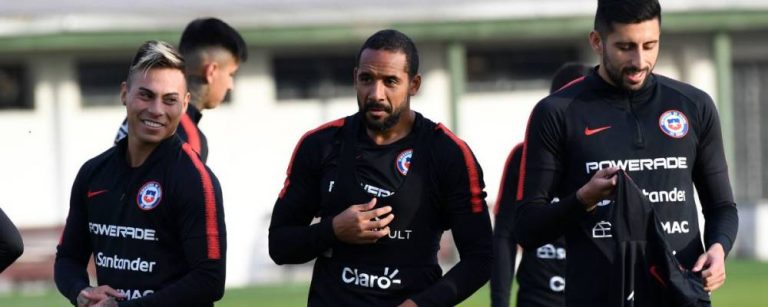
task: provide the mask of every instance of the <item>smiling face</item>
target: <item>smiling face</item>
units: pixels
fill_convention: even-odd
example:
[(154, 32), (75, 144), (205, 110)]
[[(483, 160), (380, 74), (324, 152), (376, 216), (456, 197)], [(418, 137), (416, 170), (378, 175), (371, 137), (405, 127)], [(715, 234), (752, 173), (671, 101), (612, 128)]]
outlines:
[(603, 37), (594, 31), (590, 35), (590, 42), (593, 49), (601, 58), (601, 63), (598, 72), (603, 79), (615, 86), (631, 91), (635, 91), (641, 89), (647, 80), (655, 66), (659, 51), (660, 25), (658, 18), (641, 22), (629, 24), (613, 23), (613, 31)]
[(137, 71), (130, 76), (128, 82), (124, 82), (121, 87), (121, 99), (127, 110), (128, 134), (129, 142), (144, 147), (148, 146), (152, 147), (174, 134), (179, 123), (181, 116), (186, 110), (190, 98), (187, 91), (185, 77), (181, 70), (169, 68), (154, 68), (147, 71)]
[(410, 110), (410, 96), (415, 95), (419, 89), (421, 77), (419, 75), (409, 78), (407, 70), (406, 55), (401, 52), (395, 52), (384, 50), (365, 49), (360, 56), (358, 66), (355, 70), (355, 82), (359, 111), (364, 115), (366, 127), (370, 130), (377, 132), (386, 132), (403, 120), (403, 114)]

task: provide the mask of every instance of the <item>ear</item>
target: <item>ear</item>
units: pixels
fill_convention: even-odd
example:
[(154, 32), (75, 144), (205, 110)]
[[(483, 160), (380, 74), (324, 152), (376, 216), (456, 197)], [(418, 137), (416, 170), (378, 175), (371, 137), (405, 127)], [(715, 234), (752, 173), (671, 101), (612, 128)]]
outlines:
[(356, 66), (353, 70), (353, 85), (357, 86), (357, 73), (358, 69)]
[(212, 83), (214, 78), (215, 78), (215, 74), (219, 68), (219, 64), (215, 61), (211, 61), (211, 62), (205, 65), (204, 68), (204, 77), (206, 81), (206, 84), (210, 84)]
[(590, 32), (589, 37), (589, 42), (592, 49), (598, 56), (602, 56), (603, 52), (603, 44), (602, 39), (600, 35), (597, 31), (594, 30)]
[(409, 85), (408, 92), (409, 96), (413, 96), (417, 94), (420, 88), (421, 82), (421, 78), (420, 74), (417, 74), (410, 80)]
[(128, 88), (126, 80), (121, 83), (120, 95), (120, 99), (123, 105), (125, 106), (127, 103), (127, 96)]

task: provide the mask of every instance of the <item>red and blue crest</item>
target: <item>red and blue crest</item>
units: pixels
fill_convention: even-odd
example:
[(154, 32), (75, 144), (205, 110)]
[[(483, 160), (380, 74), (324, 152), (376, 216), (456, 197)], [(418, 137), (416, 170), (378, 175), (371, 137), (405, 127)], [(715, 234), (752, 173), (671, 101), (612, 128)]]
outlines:
[(404, 176), (408, 173), (411, 163), (412, 156), (413, 150), (411, 149), (407, 149), (398, 154), (397, 158), (395, 162), (397, 171)]
[(145, 210), (152, 210), (158, 206), (162, 198), (162, 187), (157, 181), (151, 181), (144, 184), (139, 190), (137, 197), (137, 204), (140, 209)]
[(669, 136), (673, 138), (682, 138), (687, 135), (689, 128), (689, 124), (686, 116), (682, 112), (675, 110), (669, 110), (661, 114), (659, 118), (659, 125), (662, 132)]

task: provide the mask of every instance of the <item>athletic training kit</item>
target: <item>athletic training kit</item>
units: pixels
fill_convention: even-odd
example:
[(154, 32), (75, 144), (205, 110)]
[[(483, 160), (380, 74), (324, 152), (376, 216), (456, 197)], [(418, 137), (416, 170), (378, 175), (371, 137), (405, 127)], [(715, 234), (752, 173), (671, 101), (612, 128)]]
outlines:
[[(516, 205), (515, 195), (518, 184), (518, 179), (523, 147), (521, 143), (513, 148), (506, 161), (495, 208), (494, 247), (494, 264), (491, 276), (491, 301), (493, 307), (510, 306), (510, 290), (515, 273), (515, 260), (517, 252), (517, 240), (514, 234), (514, 220)], [(566, 252), (565, 247), (565, 241), (562, 237), (554, 241), (547, 243), (534, 249), (523, 249), (521, 261), (517, 271), (518, 290), (516, 295), (517, 307), (532, 307), (539, 306), (543, 307), (564, 306)]]
[[(410, 298), (420, 306), (444, 306), (455, 305), (472, 294), (487, 281), (491, 268), (491, 228), (483, 189), (482, 170), (468, 146), (441, 124), (436, 124), (417, 113), (412, 132), (406, 137), (392, 144), (378, 146), (367, 135), (359, 113), (326, 124), (305, 134), (298, 143), (287, 172), (287, 179), (274, 208), (270, 229), (270, 254), (277, 264), (303, 263), (316, 259), (308, 300), (308, 306), (395, 306)], [(390, 233), (373, 244), (347, 244), (336, 239), (331, 219), (352, 205), (368, 202), (373, 197), (378, 198), (377, 207), (392, 206), (394, 219), (390, 224)], [(437, 258), (441, 234), (450, 228), (460, 255), (460, 261), (443, 276)], [(320, 222), (310, 225), (314, 217), (320, 217)]]
[[(720, 242), (727, 253), (731, 248), (737, 232), (738, 217), (730, 186), (717, 113), (711, 98), (703, 92), (691, 86), (659, 75), (651, 74), (642, 89), (632, 92), (612, 86), (594, 72), (541, 101), (532, 112), (524, 146), (517, 197), (520, 201), (514, 226), (520, 243), (526, 247), (536, 247), (565, 234), (569, 250), (567, 271), (568, 289), (566, 297), (569, 306), (615, 306), (611, 299), (613, 293), (619, 293), (620, 272), (608, 269), (611, 263), (598, 246), (611, 243), (613, 225), (607, 217), (612, 201), (600, 201), (593, 212), (586, 212), (574, 195), (600, 168), (618, 166), (629, 174), (655, 208), (666, 240), (676, 257), (685, 268), (690, 268), (705, 250), (700, 238), (693, 188), (696, 184), (705, 219), (704, 242), (707, 247)], [(559, 205), (548, 205), (553, 195), (562, 195)]]
[[(186, 113), (182, 115), (178, 126), (175, 133), (185, 142), (189, 144), (193, 150), (199, 154), (202, 162), (207, 163), (208, 147), (207, 139), (198, 126), (198, 124), (202, 117), (202, 113), (197, 108), (189, 103)], [(118, 131), (115, 140), (115, 144), (127, 136), (128, 133), (127, 120), (124, 120)]]
[(127, 137), (103, 153), (85, 163), (78, 173), (72, 189), (69, 213), (61, 240), (57, 248), (55, 268), (55, 281), (60, 292), (74, 304), (79, 292), (89, 285), (86, 267), (92, 253), (96, 266), (98, 285), (108, 285), (128, 297), (120, 306), (210, 306), (222, 296), (225, 277), (226, 235), (221, 190), (217, 178), (204, 164), (190, 146), (175, 135), (160, 143), (141, 166), (134, 168), (127, 163)]
[(17, 259), (21, 254), (24, 248), (22, 239), (17, 229), (10, 219), (5, 214), (1, 208), (0, 211), (0, 274)]

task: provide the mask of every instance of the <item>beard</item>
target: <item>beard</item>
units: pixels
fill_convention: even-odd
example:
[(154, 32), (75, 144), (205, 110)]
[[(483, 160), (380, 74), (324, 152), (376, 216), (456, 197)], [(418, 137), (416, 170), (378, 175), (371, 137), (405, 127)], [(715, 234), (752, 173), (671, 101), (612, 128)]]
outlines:
[[(367, 101), (358, 109), (363, 115), (365, 126), (370, 130), (377, 132), (385, 132), (392, 128), (399, 122), (405, 108), (409, 103), (409, 96), (405, 103), (400, 106), (402, 107), (393, 109), (390, 105), (385, 104), (374, 101)], [(377, 119), (367, 113), (372, 110), (384, 111), (387, 115)]]
[[(642, 68), (635, 66), (626, 67), (622, 68), (611, 65), (612, 61), (607, 52), (603, 51), (602, 59), (602, 65), (604, 66), (608, 76), (611, 82), (618, 87), (625, 90), (630, 91), (636, 91), (643, 88), (650, 78), (652, 67), (646, 68)], [(642, 82), (638, 87), (634, 87), (626, 82), (624, 80), (623, 76), (626, 74), (631, 74), (643, 71), (645, 72), (645, 76)], [(605, 51), (605, 45), (604, 48)]]

